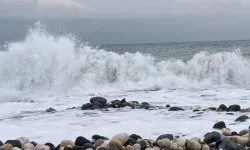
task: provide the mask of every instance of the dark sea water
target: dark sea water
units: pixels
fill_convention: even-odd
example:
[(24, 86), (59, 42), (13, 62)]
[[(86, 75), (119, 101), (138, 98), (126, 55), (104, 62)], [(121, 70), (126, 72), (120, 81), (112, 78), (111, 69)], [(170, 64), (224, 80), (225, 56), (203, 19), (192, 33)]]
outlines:
[(246, 56), (250, 55), (250, 41), (247, 40), (243, 41), (216, 41), (200, 42), (196, 42), (174, 43), (166, 43), (144, 44), (134, 44), (128, 45), (130, 44), (120, 45), (103, 45), (99, 47), (109, 51), (113, 51), (118, 53), (121, 54), (128, 52), (134, 53), (138, 51), (139, 52), (152, 55), (158, 59), (156, 60), (164, 60), (172, 58), (181, 59), (185, 61), (191, 59), (194, 55), (195, 54), (204, 51), (215, 53), (218, 52), (231, 52), (235, 50), (239, 50), (243, 53), (242, 54)]

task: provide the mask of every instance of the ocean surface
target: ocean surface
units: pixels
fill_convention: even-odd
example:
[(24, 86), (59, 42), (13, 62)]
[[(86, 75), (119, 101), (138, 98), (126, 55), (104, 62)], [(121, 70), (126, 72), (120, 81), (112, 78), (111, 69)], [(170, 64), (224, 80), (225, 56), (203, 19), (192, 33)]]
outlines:
[[(202, 138), (205, 132), (213, 131), (212, 126), (218, 121), (225, 121), (227, 126), (233, 130), (238, 132), (243, 129), (248, 129), (250, 121), (237, 123), (233, 120), (244, 113), (236, 112), (232, 115), (227, 115), (223, 112), (219, 113), (210, 111), (198, 115), (191, 110), (196, 108), (201, 109), (209, 107), (217, 107), (221, 104), (229, 105), (238, 104), (243, 108), (250, 107), (250, 41), (191, 42), (183, 43), (151, 44), (116, 45), (93, 45), (75, 38), (69, 34), (65, 35), (54, 35), (37, 26), (29, 30), (26, 37), (19, 41), (11, 41), (1, 46), (0, 59), (0, 140), (14, 139), (23, 136), (40, 143), (49, 142), (57, 143), (65, 139), (74, 139), (80, 135), (90, 139), (93, 134), (99, 134), (111, 138), (114, 134), (122, 132), (135, 133), (140, 135), (144, 138), (155, 138), (164, 133), (171, 133), (186, 138), (196, 136)], [(165, 106), (166, 104), (183, 107), (186, 111), (176, 112), (169, 112), (165, 110), (133, 110), (129, 109), (111, 110), (107, 112), (96, 111), (65, 110), (68, 108), (81, 105), (88, 102), (92, 96), (102, 96), (110, 100), (126, 98), (128, 101), (135, 100), (152, 104)], [(44, 111), (50, 107), (55, 108), (58, 112), (50, 114)]]

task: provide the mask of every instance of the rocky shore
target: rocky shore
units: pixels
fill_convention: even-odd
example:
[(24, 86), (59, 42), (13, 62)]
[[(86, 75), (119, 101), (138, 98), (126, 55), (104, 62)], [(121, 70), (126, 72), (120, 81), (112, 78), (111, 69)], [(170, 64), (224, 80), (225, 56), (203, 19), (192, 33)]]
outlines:
[(248, 129), (243, 130), (238, 133), (227, 128), (222, 128), (226, 123), (220, 123), (215, 124), (213, 128), (221, 128), (220, 132), (215, 131), (204, 133), (204, 138), (202, 139), (195, 137), (188, 139), (170, 134), (164, 134), (160, 135), (157, 139), (148, 139), (139, 135), (135, 134), (121, 133), (115, 135), (110, 139), (104, 136), (100, 135), (92, 135), (92, 141), (82, 136), (77, 137), (75, 140), (70, 140), (66, 138), (68, 140), (63, 140), (59, 143), (38, 143), (34, 141), (30, 141), (28, 138), (22, 137), (18, 138), (14, 140), (8, 140), (5, 142), (0, 141), (0, 150), (223, 150), (250, 150), (250, 136), (249, 134), (250, 130)]

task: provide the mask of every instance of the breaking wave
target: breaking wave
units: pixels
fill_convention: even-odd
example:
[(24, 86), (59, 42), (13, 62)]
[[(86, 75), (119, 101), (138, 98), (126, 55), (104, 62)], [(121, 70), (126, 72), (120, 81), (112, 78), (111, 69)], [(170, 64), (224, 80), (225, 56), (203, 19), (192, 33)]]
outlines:
[(102, 49), (96, 49), (84, 43), (80, 43), (71, 35), (60, 36), (49, 33), (40, 25), (36, 25), (34, 28), (30, 29), (24, 40), (16, 42), (11, 42), (4, 45), (0, 53), (0, 87), (1, 91), (31, 92), (33, 93), (40, 92), (58, 92), (69, 93), (73, 91), (91, 91), (103, 89), (128, 90), (133, 90), (153, 88), (167, 89), (171, 88), (195, 88), (221, 86), (230, 86), (249, 87), (250, 83), (249, 75), (250, 71), (249, 59), (244, 57), (238, 49), (232, 52), (223, 52), (211, 53), (203, 51), (194, 55), (193, 58), (185, 62), (181, 60), (172, 59), (161, 61), (157, 61), (153, 56), (143, 54), (139, 52), (135, 53), (130, 53), (118, 54), (114, 52), (109, 52)]

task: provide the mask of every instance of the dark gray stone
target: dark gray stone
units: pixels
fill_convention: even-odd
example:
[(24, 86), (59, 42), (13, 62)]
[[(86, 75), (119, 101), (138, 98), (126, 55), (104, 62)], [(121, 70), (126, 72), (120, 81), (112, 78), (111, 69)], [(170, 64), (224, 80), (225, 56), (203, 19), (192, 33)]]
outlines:
[(169, 105), (168, 103), (166, 106), (167, 108), (171, 106)]
[(107, 101), (108, 100), (102, 97), (93, 97), (90, 99), (90, 103), (97, 102), (102, 103), (100, 104), (106, 105)]
[(141, 136), (140, 136), (136, 134), (132, 134), (131, 133), (130, 138), (136, 139), (134, 140), (142, 139)]
[(219, 149), (220, 148), (227, 150), (238, 150), (238, 146), (236, 144), (229, 140), (225, 140), (219, 145)]
[(137, 144), (140, 144), (141, 148), (141, 150), (145, 150), (147, 147), (146, 142), (143, 140), (142, 140)]
[(235, 119), (235, 121), (243, 122), (248, 119), (249, 119), (249, 117), (245, 115), (243, 115)]
[(213, 127), (213, 128), (217, 129), (221, 129), (226, 128), (225, 122), (224, 121), (220, 121), (220, 122), (215, 123)]
[(128, 141), (124, 144), (124, 146), (131, 145), (132, 146), (136, 143), (136, 139), (129, 137)]
[(49, 108), (45, 111), (48, 112), (55, 112), (57, 111), (53, 108)]
[(84, 144), (89, 143), (91, 143), (91, 141), (90, 141), (84, 137), (80, 136), (78, 137), (77, 137), (75, 141), (75, 145), (80, 146), (84, 146)]
[(185, 110), (179, 107), (171, 107), (170, 106), (169, 111), (183, 111)]
[(91, 109), (92, 105), (89, 103), (85, 103), (87, 104), (83, 104), (81, 108), (83, 110)]
[(55, 146), (51, 143), (46, 143), (44, 144), (50, 147), (50, 150), (55, 150)]
[(222, 104), (218, 107), (218, 110), (228, 111), (226, 110), (228, 109), (226, 105)]
[[(109, 150), (121, 150), (116, 146), (112, 146), (107, 149)], [(99, 150), (99, 149), (98, 148), (98, 150)]]
[(242, 108), (238, 105), (230, 105), (227, 110), (228, 111), (234, 111), (234, 112), (242, 110), (240, 109)]
[(103, 136), (97, 135), (93, 135), (92, 138), (93, 141), (97, 141), (98, 139), (109, 140), (109, 138)]
[(215, 142), (219, 139), (221, 139), (221, 138), (220, 134), (214, 133), (212, 133), (208, 135), (204, 138), (203, 142), (209, 144), (213, 142)]
[(156, 139), (156, 144), (157, 142), (157, 141), (162, 139), (166, 138), (170, 140), (173, 140), (173, 134), (164, 134), (162, 135), (161, 135)]
[(240, 145), (237, 145), (238, 149), (239, 150), (246, 150), (244, 146)]
[(7, 144), (7, 143), (12, 145), (13, 147), (17, 147), (21, 149), (22, 148), (21, 143), (20, 141), (16, 140), (8, 140), (4, 143)]
[(0, 139), (0, 148), (3, 144), (3, 143)]
[(239, 136), (240, 136), (244, 135), (248, 133), (248, 130), (243, 130), (239, 132)]
[(89, 148), (94, 149), (94, 146), (90, 143), (85, 143), (83, 147), (86, 149), (88, 149)]
[[(82, 146), (74, 145), (73, 148), (73, 150), (84, 150), (86, 149)], [(106, 150), (107, 150), (107, 149), (106, 148)]]

